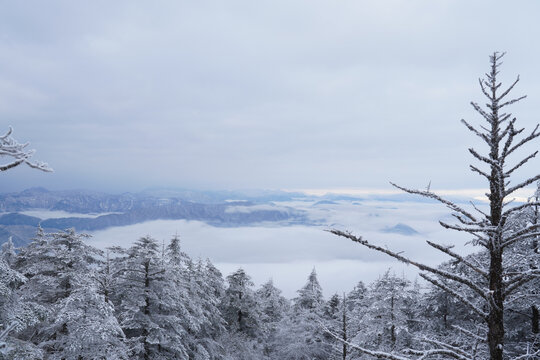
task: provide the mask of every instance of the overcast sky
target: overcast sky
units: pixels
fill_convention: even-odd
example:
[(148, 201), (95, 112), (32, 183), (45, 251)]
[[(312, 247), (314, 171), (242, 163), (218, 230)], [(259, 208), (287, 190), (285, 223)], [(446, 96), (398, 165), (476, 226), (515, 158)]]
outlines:
[[(35, 159), (47, 161), (56, 171), (48, 175), (20, 167), (2, 174), (2, 191), (12, 191), (39, 185), (52, 189), (79, 188), (113, 191), (134, 191), (153, 186), (223, 189), (389, 188), (389, 179), (413, 187), (432, 183), (432, 189), (483, 188), (482, 180), (466, 170), (470, 159), (466, 149), (477, 140), (458, 122), (463, 117), (475, 124), (481, 121), (469, 105), (470, 100), (482, 101), (477, 80), (488, 68), (488, 55), (495, 50), (508, 51), (500, 78), (507, 84), (519, 73), (522, 79), (514, 95), (528, 94), (528, 99), (512, 107), (520, 125), (530, 129), (540, 120), (537, 105), (540, 101), (539, 1), (357, 1), (200, 1), (90, 1), (21, 1), (0, 1), (0, 131), (12, 124), (16, 140), (29, 142), (37, 151)], [(518, 176), (530, 175), (540, 166), (537, 160)]]

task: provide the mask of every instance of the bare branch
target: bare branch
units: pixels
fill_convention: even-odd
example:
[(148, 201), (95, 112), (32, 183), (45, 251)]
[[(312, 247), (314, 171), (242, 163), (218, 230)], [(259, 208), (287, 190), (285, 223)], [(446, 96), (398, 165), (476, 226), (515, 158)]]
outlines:
[(499, 163), (493, 160), (481, 155), (472, 148), (468, 148), (469, 152), (476, 158), (481, 161), (486, 163), (497, 168), (497, 169), (501, 169)]
[(497, 103), (498, 102), (504, 98), (514, 87), (520, 80), (519, 74), (513, 84), (496, 99)]
[(490, 215), (488, 215), (477, 207), (471, 200), (470, 203), (476, 211), (477, 211), (489, 220), (490, 219)]
[(529, 207), (536, 206), (540, 206), (540, 202), (528, 202), (526, 203), (512, 208), (505, 211), (503, 214), (504, 217), (508, 217), (511, 214), (517, 211), (519, 211)]
[(514, 279), (508, 283), (508, 285), (505, 290), (503, 294), (503, 298), (505, 298), (510, 295), (515, 291), (528, 282), (536, 278), (536, 276), (532, 275), (528, 275), (530, 276), (522, 276), (524, 277)]
[(335, 338), (337, 340), (360, 352), (374, 357), (379, 359), (398, 360), (412, 360), (412, 359), (395, 354), (377, 351), (373, 351), (362, 347), (358, 345), (345, 340), (324, 326), (322, 326), (324, 332)]
[(513, 172), (519, 168), (531, 159), (535, 157), (538, 153), (538, 151), (536, 151), (532, 154), (531, 154), (522, 160), (516, 165), (504, 174), (505, 177), (507, 177)]
[(476, 172), (481, 175), (485, 177), (488, 181), (491, 180), (491, 176), (472, 165), (470, 165), (470, 169), (474, 172)]
[(418, 274), (427, 281), (440, 288), (448, 293), (469, 307), (484, 319), (487, 319), (488, 314), (478, 307), (472, 303), (466, 298), (462, 295), (445, 284), (437, 280), (430, 277), (423, 273)]
[(494, 122), (493, 121), (492, 117), (483, 110), (477, 103), (473, 102), (471, 102), (471, 104), (475, 110), (479, 113), (490, 123)]
[(489, 279), (488, 273), (484, 270), (476, 266), (471, 263), (466, 259), (460, 255), (451, 251), (449, 247), (445, 247), (439, 244), (430, 241), (426, 241), (429, 245), (445, 253), (459, 261), (472, 269), (481, 275), (486, 279)]
[[(413, 356), (419, 356), (416, 360), (424, 360), (436, 355), (445, 355), (460, 360), (472, 360), (463, 350), (444, 343), (439, 343), (446, 345), (447, 348), (422, 350), (414, 350), (410, 349), (406, 351)], [(345, 340), (324, 326), (322, 326), (324, 332), (342, 343), (347, 345), (352, 349), (359, 351), (360, 353), (372, 356), (378, 359), (395, 360), (412, 360), (412, 358), (403, 356), (398, 354), (371, 350)], [(434, 342), (427, 339), (424, 341), (433, 343)]]
[(504, 107), (515, 103), (527, 97), (526, 95), (520, 97), (506, 102), (498, 106), (499, 110), (500, 109)]
[(470, 337), (475, 338), (477, 341), (484, 342), (486, 341), (485, 337), (482, 337), (472, 332), (457, 325), (452, 325), (452, 327), (465, 334)]
[(483, 298), (487, 300), (485, 292), (476, 284), (472, 281), (462, 276), (459, 276), (440, 269), (434, 268), (421, 263), (416, 262), (388, 249), (372, 244), (360, 237), (355, 236), (350, 233), (341, 231), (336, 229), (332, 229), (327, 231), (336, 235), (347, 238), (369, 248), (386, 254), (400, 261), (414, 266), (422, 270), (441, 276), (441, 277), (461, 283), (467, 286)]
[(527, 353), (513, 358), (510, 360), (523, 360), (536, 359), (540, 354), (540, 350), (534, 351), (536, 352), (530, 353), (528, 349), (527, 352)]
[(442, 221), (439, 221), (440, 225), (447, 229), (449, 229), (471, 233), (478, 233), (476, 232), (489, 233), (495, 232), (498, 231), (494, 228), (484, 227), (470, 228), (462, 227), (458, 225), (456, 225), (448, 224)]
[(478, 78), (481, 89), (483, 93), (489, 100), (493, 100), (492, 96), (487, 91), (485, 87), (485, 85), (490, 86), (482, 78)]
[[(509, 155), (514, 151), (525, 144), (526, 143), (540, 136), (540, 133), (537, 133), (538, 127), (539, 129), (540, 124), (537, 124), (533, 131), (532, 131), (530, 135), (523, 139), (515, 145), (508, 150), (505, 154), (505, 157)], [(520, 132), (524, 129), (522, 129), (518, 132)]]
[(452, 202), (441, 197), (430, 191), (414, 190), (402, 187), (390, 182), (391, 185), (405, 192), (412, 194), (417, 194), (425, 197), (434, 199), (444, 204), (449, 208), (454, 211), (460, 213), (468, 218), (473, 221), (477, 221), (477, 219), (471, 214), (465, 210), (458, 206)]
[(0, 166), (0, 171), (5, 171), (15, 167), (19, 165), (25, 161), (22, 158), (21, 160), (17, 160), (7, 164)]
[(489, 143), (490, 139), (484, 134), (480, 132), (471, 125), (466, 121), (463, 119), (461, 119), (461, 121), (470, 131), (474, 133), (481, 138), (486, 142)]
[(529, 185), (534, 182), (540, 180), (540, 174), (532, 178), (530, 178), (519, 184), (506, 190), (504, 194), (505, 197), (511, 194), (517, 190), (523, 188), (528, 185)]
[(426, 337), (422, 339), (422, 341), (427, 342), (440, 347), (445, 348), (463, 356), (466, 358), (470, 358), (470, 355), (465, 351), (459, 348), (454, 346), (434, 339), (430, 339)]

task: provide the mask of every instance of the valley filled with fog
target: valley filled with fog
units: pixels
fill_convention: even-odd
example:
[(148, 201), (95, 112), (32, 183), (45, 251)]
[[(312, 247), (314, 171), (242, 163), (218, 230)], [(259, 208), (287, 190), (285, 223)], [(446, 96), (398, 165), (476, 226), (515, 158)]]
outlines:
[[(292, 298), (313, 268), (317, 269), (322, 287), (326, 296), (351, 290), (359, 280), (368, 283), (373, 281), (390, 268), (398, 275), (404, 275), (411, 280), (416, 279), (417, 270), (345, 239), (337, 237), (325, 231), (332, 228), (351, 231), (377, 244), (383, 245), (434, 266), (449, 258), (427, 246), (425, 240), (457, 244), (458, 252), (467, 253), (473, 248), (464, 246), (467, 238), (443, 229), (437, 221), (449, 219), (449, 211), (442, 205), (412, 198), (398, 199), (394, 198), (330, 200), (307, 197), (288, 201), (270, 201), (260, 204), (236, 202), (226, 211), (246, 213), (262, 209), (269, 209), (286, 212), (302, 212), (306, 214), (305, 224), (292, 224), (286, 221), (268, 221), (242, 226), (218, 226), (195, 220), (153, 220), (126, 226), (111, 227), (101, 230), (88, 232), (91, 236), (86, 242), (103, 250), (111, 246), (128, 247), (142, 236), (148, 235), (165, 244), (177, 233), (180, 237), (183, 250), (194, 258), (208, 258), (226, 275), (241, 267), (252, 276), (256, 284), (262, 284), (271, 278), (287, 297)], [(22, 212), (39, 218), (96, 217), (103, 214), (72, 214), (65, 212), (40, 210)]]

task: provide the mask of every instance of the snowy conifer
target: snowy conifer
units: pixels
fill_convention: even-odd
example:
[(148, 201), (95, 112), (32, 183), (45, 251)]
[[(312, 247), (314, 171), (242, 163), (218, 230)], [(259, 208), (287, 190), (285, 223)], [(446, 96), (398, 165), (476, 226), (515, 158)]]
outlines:
[(116, 300), (120, 302), (116, 305), (121, 326), (126, 336), (130, 352), (130, 359), (168, 359), (172, 358), (187, 359), (188, 355), (185, 344), (186, 331), (182, 324), (178, 310), (182, 305), (178, 303), (179, 298), (175, 292), (177, 287), (166, 277), (167, 273), (157, 241), (148, 236), (140, 238), (131, 248), (124, 251), (118, 250), (122, 256), (116, 262), (118, 268), (117, 273), (120, 280), (118, 284)]
[(272, 280), (270, 280), (264, 284), (255, 292), (256, 300), (261, 312), (261, 342), (263, 342), (264, 354), (268, 356), (275, 351), (275, 347), (278, 346), (275, 339), (278, 325), (281, 320), (287, 315), (290, 307), (288, 300), (281, 295), (281, 290), (275, 287)]
[(258, 336), (260, 331), (260, 325), (261, 315), (256, 301), (254, 292), (252, 288), (254, 284), (248, 274), (241, 268), (226, 277), (228, 285), (225, 291), (222, 306), (222, 310), (224, 318), (227, 322), (229, 331), (236, 331), (247, 335), (254, 338)]
[(311, 360), (314, 359), (328, 359), (331, 353), (332, 345), (324, 331), (324, 306), (325, 304), (321, 287), (318, 281), (315, 269), (312, 270), (305, 285), (298, 291), (298, 295), (293, 301), (293, 305), (289, 316), (282, 321), (276, 336), (276, 340), (280, 346), (276, 352), (276, 358), (283, 359)]

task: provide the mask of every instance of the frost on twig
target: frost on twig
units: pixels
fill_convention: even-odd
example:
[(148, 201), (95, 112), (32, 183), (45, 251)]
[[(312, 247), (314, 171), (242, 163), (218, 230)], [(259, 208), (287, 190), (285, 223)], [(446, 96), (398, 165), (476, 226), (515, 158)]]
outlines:
[(0, 171), (5, 171), (15, 167), (24, 163), (33, 168), (46, 172), (51, 172), (53, 171), (48, 164), (40, 161), (34, 161), (30, 159), (36, 151), (32, 149), (27, 149), (29, 143), (18, 143), (11, 135), (13, 131), (12, 127), (10, 126), (7, 133), (0, 137), (0, 157), (7, 157), (11, 159), (8, 162), (0, 165)]
[(396, 360), (413, 360), (436, 359), (441, 355), (460, 360), (473, 360), (473, 357), (470, 356), (464, 351), (451, 345), (436, 341), (433, 341), (423, 340), (439, 347), (436, 348), (423, 350), (416, 350), (408, 349), (403, 351), (404, 354), (400, 354), (392, 352), (377, 351), (371, 350), (343, 339), (339, 336), (327, 328), (323, 326), (324, 332), (353, 349), (359, 352), (379, 359)]

